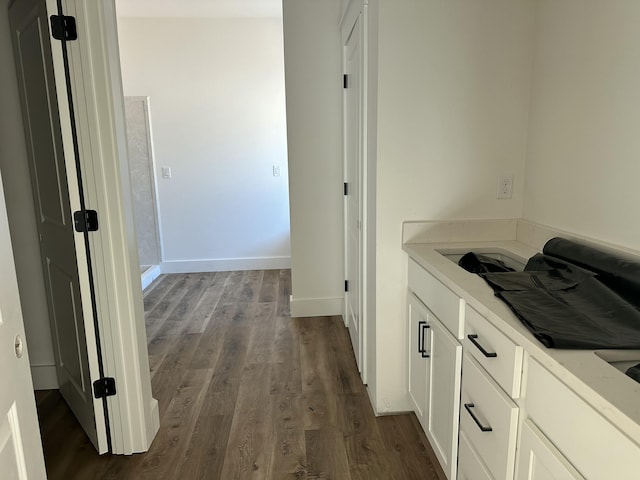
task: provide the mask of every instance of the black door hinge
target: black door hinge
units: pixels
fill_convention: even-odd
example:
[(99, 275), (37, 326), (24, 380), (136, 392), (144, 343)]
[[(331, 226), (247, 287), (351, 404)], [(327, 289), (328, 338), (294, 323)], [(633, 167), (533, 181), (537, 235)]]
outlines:
[(116, 395), (116, 390), (115, 379), (111, 377), (104, 377), (93, 382), (94, 398), (102, 398)]
[(345, 89), (349, 88), (349, 76), (348, 74), (344, 74), (343, 77), (343, 88)]
[(76, 21), (73, 16), (52, 15), (50, 18), (52, 35), (54, 39), (68, 41), (77, 40), (77, 34)]
[(89, 232), (98, 230), (98, 218), (97, 211), (93, 210), (80, 210), (73, 213), (75, 230), (78, 232)]
[(346, 182), (344, 182), (343, 189), (343, 193), (346, 197), (349, 194), (348, 189), (348, 183)]
[(347, 280), (345, 280), (344, 285), (344, 290), (345, 292), (349, 292), (349, 281)]

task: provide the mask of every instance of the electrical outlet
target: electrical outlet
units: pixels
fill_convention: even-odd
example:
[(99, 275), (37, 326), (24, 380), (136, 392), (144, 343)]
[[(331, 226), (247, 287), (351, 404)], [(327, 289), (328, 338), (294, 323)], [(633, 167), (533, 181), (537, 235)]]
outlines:
[(502, 175), (499, 177), (499, 181), (497, 190), (497, 194), (496, 198), (501, 199), (511, 199), (513, 194), (513, 175), (511, 174), (509, 175)]

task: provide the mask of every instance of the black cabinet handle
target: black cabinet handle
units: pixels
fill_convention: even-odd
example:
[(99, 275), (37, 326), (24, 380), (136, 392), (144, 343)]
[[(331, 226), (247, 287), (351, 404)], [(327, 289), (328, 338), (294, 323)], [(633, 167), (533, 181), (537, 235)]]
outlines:
[(490, 432), (492, 431), (492, 427), (488, 426), (484, 426), (475, 415), (471, 409), (475, 407), (476, 406), (472, 403), (465, 403), (464, 406), (465, 408), (476, 424), (480, 429), (483, 432)]
[(467, 335), (467, 337), (473, 344), (475, 346), (481, 351), (484, 356), (489, 358), (493, 358), (497, 357), (497, 353), (493, 352), (489, 352), (477, 341), (478, 335), (476, 334), (471, 334)]
[(426, 350), (424, 345), (425, 341), (425, 330), (431, 327), (425, 321), (418, 321), (418, 351), (423, 358), (429, 358), (429, 355)]

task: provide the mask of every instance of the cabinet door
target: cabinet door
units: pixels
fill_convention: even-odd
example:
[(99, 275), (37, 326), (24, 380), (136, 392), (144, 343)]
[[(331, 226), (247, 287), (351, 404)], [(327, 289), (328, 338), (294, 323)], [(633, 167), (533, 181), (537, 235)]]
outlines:
[(462, 346), (448, 331), (437, 318), (431, 315), (430, 332), (430, 355), (428, 397), (428, 427), (425, 432), (446, 475), (451, 480), (456, 478), (459, 419), (460, 391), (462, 360)]
[(427, 393), (428, 383), (428, 364), (429, 360), (427, 348), (429, 344), (429, 315), (428, 311), (422, 303), (411, 293), (409, 293), (408, 300), (408, 313), (409, 343), (408, 347), (409, 355), (408, 374), (409, 372), (408, 385), (408, 396), (414, 411), (424, 430), (426, 431), (426, 413), (428, 410), (428, 397)]
[(535, 426), (530, 420), (526, 420), (523, 425), (518, 458), (518, 466), (516, 480), (574, 480), (583, 478), (540, 431)]

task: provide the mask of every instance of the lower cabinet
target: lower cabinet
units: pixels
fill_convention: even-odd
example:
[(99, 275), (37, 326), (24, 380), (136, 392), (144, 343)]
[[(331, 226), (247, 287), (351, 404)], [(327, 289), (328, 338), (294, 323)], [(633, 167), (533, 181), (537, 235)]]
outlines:
[(519, 447), (518, 462), (518, 467), (516, 476), (516, 480), (583, 480), (583, 478), (534, 424), (530, 420), (526, 420), (523, 424)]
[(458, 477), (458, 480), (494, 480), (471, 445), (469, 440), (464, 432), (460, 432), (459, 437)]
[(460, 395), (460, 383), (462, 363), (462, 346), (444, 326), (439, 320), (414, 294), (410, 292), (408, 302), (409, 330), (409, 399), (431, 445), (448, 479), (453, 480), (457, 478), (458, 436)]
[(492, 478), (499, 480), (513, 480), (518, 424), (519, 408), (512, 400), (470, 355), (465, 353), (464, 358), (461, 401), (462, 407), (460, 411), (460, 429), (465, 435), (474, 452), (482, 461)]

